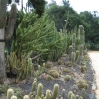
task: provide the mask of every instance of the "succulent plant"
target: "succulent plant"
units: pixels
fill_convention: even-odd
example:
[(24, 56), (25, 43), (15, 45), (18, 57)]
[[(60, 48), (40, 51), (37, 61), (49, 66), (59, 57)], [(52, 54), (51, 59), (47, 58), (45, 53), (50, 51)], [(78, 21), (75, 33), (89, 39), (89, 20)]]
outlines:
[(75, 94), (72, 94), (70, 99), (76, 99), (76, 98)]
[(70, 73), (70, 70), (68, 68), (64, 68), (63, 72), (64, 71), (66, 73)]
[(52, 98), (52, 99), (56, 99), (58, 95), (59, 87), (59, 85), (57, 84), (55, 84), (53, 89)]
[(81, 97), (80, 95), (79, 99), (83, 99), (82, 95)]
[(79, 95), (76, 95), (76, 99), (79, 99)]
[(48, 72), (48, 74), (52, 76), (54, 78), (58, 78), (60, 75), (59, 71), (57, 70), (50, 69)]
[(17, 99), (17, 96), (14, 95), (10, 98), (13, 99)]
[(53, 63), (49, 61), (45, 64), (46, 69), (47, 68), (49, 68), (53, 67)]
[(65, 91), (66, 93), (65, 89), (62, 89), (62, 92), (61, 97), (64, 99), (65, 99)]
[(43, 87), (42, 83), (40, 83), (38, 84), (37, 93), (37, 97), (41, 97), (43, 92)]
[(77, 86), (80, 88), (82, 88), (87, 89), (88, 85), (86, 81), (85, 80), (81, 78), (81, 80), (80, 78), (77, 82)]
[(71, 91), (69, 91), (68, 94), (68, 99), (71, 99), (71, 95), (74, 93)]
[(70, 81), (71, 77), (70, 75), (66, 75), (64, 79), (66, 81)]
[(7, 99), (11, 99), (11, 98), (14, 94), (14, 90), (10, 88), (7, 90)]
[(58, 65), (61, 65), (62, 63), (62, 61), (60, 60), (58, 60)]
[(30, 99), (29, 95), (26, 95), (22, 98), (25, 99)]
[(46, 99), (50, 99), (51, 98), (50, 91), (51, 90), (47, 90), (46, 93)]
[(46, 74), (45, 79), (49, 81), (55, 79), (50, 75)]
[(31, 92), (37, 91), (36, 90), (37, 84), (37, 80), (35, 78), (32, 84), (32, 88)]

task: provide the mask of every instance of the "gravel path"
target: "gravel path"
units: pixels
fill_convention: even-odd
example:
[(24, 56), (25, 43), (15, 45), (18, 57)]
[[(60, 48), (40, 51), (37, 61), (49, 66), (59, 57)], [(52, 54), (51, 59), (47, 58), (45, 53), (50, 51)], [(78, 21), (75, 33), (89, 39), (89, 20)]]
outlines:
[(91, 60), (93, 68), (95, 72), (95, 77), (97, 85), (96, 91), (96, 95), (97, 99), (99, 99), (99, 51), (89, 51), (88, 54)]

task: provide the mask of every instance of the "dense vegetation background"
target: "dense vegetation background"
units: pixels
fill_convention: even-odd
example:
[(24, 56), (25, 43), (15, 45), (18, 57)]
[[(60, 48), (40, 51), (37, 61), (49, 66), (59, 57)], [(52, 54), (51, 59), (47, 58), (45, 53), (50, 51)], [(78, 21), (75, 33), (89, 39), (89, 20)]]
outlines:
[[(59, 6), (61, 5), (57, 5), (55, 1), (53, 0), (53, 2), (47, 6), (47, 10), (46, 8), (48, 14), (53, 21), (54, 21), (58, 31), (59, 29), (60, 31), (61, 27), (62, 29), (65, 23), (65, 21), (68, 21), (67, 27), (67, 30), (70, 31), (74, 28), (75, 24), (77, 25), (77, 28), (79, 24), (82, 24), (84, 26), (85, 32), (85, 37), (86, 43), (89, 47), (90, 45), (90, 49), (95, 50), (99, 50), (99, 13), (96, 11), (90, 12), (86, 11), (82, 12), (79, 14), (71, 7), (69, 1), (67, 0), (63, 0), (63, 5)], [(68, 13), (69, 11), (69, 15)], [(68, 20), (67, 19), (68, 16)]]

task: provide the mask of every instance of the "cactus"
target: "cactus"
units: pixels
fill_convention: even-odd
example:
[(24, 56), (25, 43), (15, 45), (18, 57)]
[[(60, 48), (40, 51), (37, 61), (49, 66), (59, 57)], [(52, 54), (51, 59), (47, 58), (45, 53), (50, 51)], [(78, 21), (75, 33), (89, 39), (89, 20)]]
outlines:
[(59, 89), (59, 85), (57, 84), (55, 84), (53, 90), (52, 99), (56, 99), (57, 98)]
[(14, 90), (10, 88), (10, 89), (7, 90), (7, 99), (11, 99), (11, 98), (14, 94)]
[(7, 0), (0, 0), (0, 28), (3, 28), (5, 26), (6, 22), (6, 10)]
[(61, 97), (64, 99), (65, 99), (65, 89), (62, 89), (62, 92)]
[(32, 92), (36, 91), (37, 81), (36, 79), (35, 79), (32, 84), (32, 88), (31, 92)]
[(70, 99), (76, 99), (76, 98), (75, 94), (72, 94)]
[(16, 16), (17, 12), (16, 8), (16, 4), (12, 4), (9, 18), (7, 29), (5, 31), (6, 17), (6, 12), (7, 4), (7, 0), (0, 0), (0, 39), (4, 41), (3, 42), (0, 42), (0, 61), (1, 59), (0, 64), (0, 83), (4, 83), (3, 79), (7, 77), (6, 76), (5, 73), (6, 75), (5, 66), (5, 61), (4, 50), (5, 46), (4, 48), (5, 45), (4, 42), (6, 40), (10, 40), (13, 34), (14, 28), (16, 21)]
[(26, 95), (22, 98), (25, 99), (30, 99), (29, 95)]
[(76, 43), (76, 34), (74, 32), (72, 35), (72, 43)]
[(43, 86), (40, 82), (38, 85), (37, 93), (37, 97), (41, 97), (41, 96), (43, 92)]
[(79, 48), (80, 55), (83, 56), (84, 45), (80, 45)]
[(28, 58), (28, 72), (27, 70), (28, 76), (33, 76), (34, 70), (32, 63), (32, 59), (30, 58)]
[(84, 73), (85, 71), (85, 67), (83, 66), (81, 66), (81, 73)]
[(13, 99), (17, 99), (17, 96), (14, 95), (10, 98)]
[(68, 94), (68, 99), (71, 99), (71, 95), (74, 93), (71, 91), (69, 91)]
[(76, 53), (74, 52), (72, 52), (71, 55), (71, 61), (74, 62), (75, 62), (76, 57)]
[(51, 98), (50, 94), (50, 90), (47, 90), (46, 93), (46, 99), (50, 99)]
[(82, 97), (84, 97), (85, 91), (84, 87), (82, 90)]
[(83, 99), (82, 95), (81, 97), (80, 95), (79, 99)]
[(66, 81), (70, 81), (71, 77), (70, 75), (66, 75), (64, 79)]
[(79, 95), (76, 95), (76, 99), (79, 99)]

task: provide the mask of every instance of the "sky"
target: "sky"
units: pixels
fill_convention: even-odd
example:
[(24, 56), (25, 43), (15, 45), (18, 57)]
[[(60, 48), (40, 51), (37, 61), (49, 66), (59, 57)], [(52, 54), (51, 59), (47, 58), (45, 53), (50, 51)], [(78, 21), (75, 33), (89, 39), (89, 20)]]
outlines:
[[(69, 0), (70, 4), (71, 7), (78, 13), (85, 11), (89, 11), (93, 12), (94, 11), (98, 11), (99, 13), (99, 0)], [(54, 0), (56, 1), (58, 5), (62, 5), (62, 0)], [(25, 7), (26, 5), (27, 0), (23, 0), (24, 4)], [(49, 3), (51, 3), (51, 0), (45, 0)], [(17, 7), (20, 9), (20, 6)]]
[[(98, 11), (99, 13), (99, 0), (69, 0), (71, 8), (72, 7), (76, 12), (77, 10), (77, 14), (78, 13), (85, 11), (89, 11), (93, 12), (94, 11)], [(58, 5), (62, 4), (62, 0), (56, 0), (56, 1)], [(49, 2), (48, 3), (52, 2), (50, 1), (52, 0), (45, 0)]]

